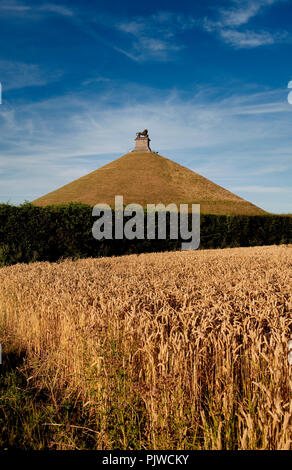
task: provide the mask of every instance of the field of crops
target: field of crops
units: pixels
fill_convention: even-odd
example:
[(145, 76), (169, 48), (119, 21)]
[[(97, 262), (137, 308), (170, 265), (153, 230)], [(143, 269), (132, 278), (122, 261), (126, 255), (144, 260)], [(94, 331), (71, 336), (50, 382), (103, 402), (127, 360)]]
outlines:
[(116, 258), (89, 259), (56, 263), (21, 264), (0, 269), (0, 340), (3, 350), (3, 368), (6, 361), (13, 363), (2, 382), (0, 393), (0, 447), (70, 449), (80, 448), (107, 449), (292, 449), (292, 368), (287, 361), (287, 342), (292, 336), (292, 246), (278, 246), (134, 255)]

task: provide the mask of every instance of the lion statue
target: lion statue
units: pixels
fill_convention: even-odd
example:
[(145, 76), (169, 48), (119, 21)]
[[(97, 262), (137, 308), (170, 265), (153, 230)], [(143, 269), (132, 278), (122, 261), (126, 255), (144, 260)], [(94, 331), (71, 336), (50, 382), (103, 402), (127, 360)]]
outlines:
[(142, 137), (140, 136), (144, 137), (148, 137), (148, 130), (146, 129), (142, 132), (137, 132), (136, 135), (138, 137)]

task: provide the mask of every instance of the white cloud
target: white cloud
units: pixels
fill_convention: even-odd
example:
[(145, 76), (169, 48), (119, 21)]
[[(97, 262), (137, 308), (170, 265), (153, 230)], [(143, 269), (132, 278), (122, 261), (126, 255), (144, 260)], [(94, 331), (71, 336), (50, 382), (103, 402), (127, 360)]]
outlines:
[(248, 31), (241, 32), (234, 30), (228, 29), (224, 29), (220, 31), (221, 37), (228, 43), (236, 47), (241, 48), (252, 48), (264, 45), (274, 44), (277, 40), (277, 36), (265, 31), (258, 32)]
[(266, 7), (270, 6), (280, 0), (233, 0), (232, 4), (230, 9), (222, 8), (220, 9), (221, 21), (222, 26), (226, 26), (235, 27), (248, 23), (250, 19), (259, 14), (261, 10)]
[(0, 4), (0, 13), (5, 14), (14, 13), (14, 14), (26, 12), (32, 9), (31, 8), (31, 7), (20, 2), (19, 2), (11, 0), (9, 1), (1, 1)]
[[(255, 185), (251, 186), (239, 186), (231, 187), (231, 190), (236, 191), (248, 192), (257, 193), (264, 193), (268, 194), (273, 193), (283, 193), (287, 195), (292, 193), (292, 188), (289, 186), (266, 186)], [(291, 208), (292, 210), (292, 205)]]
[(139, 17), (131, 21), (125, 21), (121, 20), (113, 24), (117, 30), (129, 36), (131, 40), (130, 45), (127, 49), (119, 47), (114, 48), (131, 59), (136, 61), (155, 60), (170, 60), (174, 57), (173, 53), (182, 49), (184, 45), (177, 42), (176, 38), (177, 33), (186, 29), (190, 29), (194, 27), (196, 23), (192, 17), (181, 14), (176, 14), (169, 12), (161, 11), (146, 17)]
[(118, 29), (123, 32), (132, 34), (136, 36), (142, 34), (145, 28), (145, 24), (144, 26), (143, 23), (135, 21), (131, 21), (129, 22), (123, 22), (119, 24), (117, 24), (117, 29)]
[(223, 41), (232, 46), (238, 48), (253, 48), (277, 43), (289, 39), (289, 35), (286, 31), (246, 30), (241, 28), (255, 17), (260, 14), (268, 7), (283, 0), (230, 0), (230, 7), (219, 8), (217, 11), (218, 20), (213, 20), (209, 18), (199, 19), (195, 19), (191, 15), (177, 14), (170, 12), (162, 11), (146, 17), (138, 17), (131, 21), (119, 21), (114, 24), (116, 29), (132, 38), (130, 46), (126, 48), (118, 46), (114, 48), (131, 59), (136, 61), (140, 61), (152, 59), (156, 60), (169, 60), (174, 57), (173, 52), (178, 51), (185, 46), (178, 41), (179, 33), (186, 29), (192, 29), (198, 27), (203, 27), (207, 32), (218, 34)]
[(156, 60), (172, 60), (175, 56), (174, 52), (181, 50), (185, 46), (179, 39), (180, 33), (185, 30), (201, 27), (210, 33), (215, 33), (226, 43), (237, 48), (253, 48), (290, 40), (290, 35), (285, 31), (277, 31), (242, 29), (248, 23), (267, 8), (284, 0), (229, 0), (230, 7), (218, 7), (217, 12), (217, 19), (205, 18), (195, 18), (191, 15), (180, 14), (167, 11), (160, 11), (149, 16), (137, 17), (131, 21), (123, 20), (115, 21), (102, 17), (101, 21), (130, 37), (131, 41), (129, 47), (112, 46), (118, 51), (135, 61)]
[(58, 14), (63, 16), (67, 16), (70, 17), (74, 15), (73, 11), (67, 7), (61, 6), (62, 5), (50, 4), (45, 4), (40, 6), (39, 5), (38, 9), (41, 13), (42, 11), (46, 12), (50, 12)]
[(242, 30), (241, 27), (246, 24), (252, 19), (259, 14), (266, 8), (283, 0), (231, 0), (230, 8), (219, 8), (218, 13), (219, 17), (217, 21), (211, 20), (208, 18), (204, 18), (202, 24), (205, 30), (212, 33), (213, 32), (217, 33), (225, 42), (237, 48), (253, 48), (272, 44), (283, 41), (289, 37), (288, 33), (286, 31), (278, 32), (264, 31)]
[[(240, 175), (237, 175), (235, 167), (232, 163), (233, 159), (227, 156), (226, 153), (222, 155), (218, 154), (216, 161), (208, 159), (207, 163), (192, 169), (194, 171), (204, 175), (208, 175), (208, 178), (213, 179), (213, 178), (218, 179), (219, 178), (229, 183), (232, 182), (234, 183), (238, 176), (240, 180), (255, 177), (266, 175), (276, 175), (287, 171), (291, 171), (292, 165), (273, 165), (269, 165), (269, 160), (266, 154), (264, 158), (259, 152), (253, 156), (253, 155), (249, 153), (249, 158), (253, 158), (255, 164), (246, 168), (241, 168)], [(245, 158), (244, 152), (238, 152), (237, 156), (241, 155), (244, 162)], [(218, 165), (218, 160), (222, 160), (222, 164)], [(244, 187), (240, 186), (238, 187), (240, 190)]]
[(46, 16), (42, 13), (50, 13), (59, 15), (67, 17), (70, 17), (74, 15), (73, 11), (69, 8), (63, 6), (59, 4), (50, 3), (39, 5), (33, 5), (27, 2), (21, 2), (16, 0), (12, 0), (8, 1), (5, 0), (0, 2), (0, 16), (23, 16), (27, 17), (31, 19), (39, 18), (43, 18)]
[(89, 167), (82, 167), (78, 166), (77, 168), (71, 168), (57, 169), (59, 170), (58, 173), (59, 177), (68, 179), (72, 180), (76, 178), (79, 178), (87, 174), (91, 171), (91, 168)]
[(47, 73), (43, 70), (36, 64), (29, 64), (21, 62), (4, 60), (0, 60), (0, 78), (2, 85), (2, 92), (4, 97), (5, 91), (12, 89), (22, 88), (30, 86), (41, 86), (56, 80), (60, 78), (62, 72), (51, 72)]
[[(132, 145), (131, 138), (140, 127), (149, 127), (155, 136), (155, 140), (161, 149), (210, 147), (227, 142), (238, 142), (286, 137), (291, 130), (285, 115), (292, 111), (284, 96), (285, 92), (267, 92), (239, 95), (235, 94), (223, 99), (213, 97), (209, 89), (194, 94), (192, 98), (183, 98), (179, 92), (163, 94), (159, 91), (127, 85), (123, 88), (118, 84), (120, 103), (112, 107), (109, 103), (117, 96), (114, 84), (110, 83), (109, 89), (102, 94), (88, 100), (77, 95), (70, 95), (33, 104), (19, 106), (13, 109), (0, 105), (0, 118), (2, 122), (2, 144), (6, 143), (14, 149), (20, 141), (24, 154), (36, 152), (51, 158), (68, 155), (104, 154), (122, 151), (121, 143), (125, 150)], [(266, 118), (275, 114), (276, 118)], [(255, 101), (251, 107), (250, 101)], [(115, 139), (110, 138), (115, 134)]]
[(94, 83), (106, 83), (110, 82), (110, 79), (106, 77), (99, 76), (97, 77), (90, 78), (82, 82), (82, 85), (86, 86)]

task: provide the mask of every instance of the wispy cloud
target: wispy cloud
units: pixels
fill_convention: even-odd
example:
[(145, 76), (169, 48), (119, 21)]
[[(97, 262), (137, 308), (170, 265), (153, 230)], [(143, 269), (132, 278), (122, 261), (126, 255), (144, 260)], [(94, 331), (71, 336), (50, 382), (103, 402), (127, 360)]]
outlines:
[(86, 86), (95, 83), (106, 83), (110, 82), (110, 79), (106, 77), (98, 76), (97, 77), (93, 77), (86, 80), (82, 82), (82, 85)]
[(292, 190), (291, 186), (266, 186), (254, 185), (252, 186), (235, 186), (230, 188), (234, 191), (241, 191), (255, 193), (263, 193), (267, 194), (276, 193), (292, 194)]
[[(224, 42), (235, 48), (253, 48), (266, 45), (270, 45), (288, 40), (291, 36), (285, 31), (258, 30), (245, 27), (249, 22), (268, 8), (284, 0), (229, 0), (229, 7), (225, 6), (217, 8), (216, 17), (195, 18), (190, 14), (176, 13), (169, 11), (158, 11), (150, 15), (138, 16), (131, 19), (125, 18), (117, 18), (110, 16), (102, 15), (90, 18), (84, 9), (65, 6), (59, 3), (50, 3), (32, 4), (28, 2), (15, 0), (0, 0), (0, 16), (21, 16), (30, 20), (45, 19), (49, 15), (60, 15), (67, 19), (71, 20), (74, 25), (88, 35), (112, 48), (136, 62), (153, 61), (168, 61), (177, 58), (179, 52), (186, 47), (181, 35), (184, 31), (198, 28), (202, 28), (209, 33), (218, 35)], [(96, 27), (96, 23), (114, 29), (124, 36), (120, 44), (115, 41), (111, 43), (106, 41)]]
[(182, 47), (175, 44), (170, 44), (166, 41), (161, 40), (152, 38), (140, 37), (137, 41), (133, 42), (131, 47), (130, 52), (124, 49), (115, 46), (114, 49), (123, 54), (132, 60), (138, 62), (142, 62), (152, 60), (163, 61), (167, 61), (172, 59), (173, 57), (171, 53), (182, 49)]
[(35, 64), (31, 64), (20, 62), (14, 61), (0, 60), (0, 71), (1, 81), (3, 89), (3, 93), (9, 90), (14, 89), (18, 89), (27, 87), (32, 86), (41, 86), (51, 82), (59, 79), (62, 74), (61, 72), (48, 72), (41, 69), (39, 65)]
[[(48, 15), (60, 15), (72, 21), (75, 26), (85, 34), (101, 42), (125, 55), (129, 58), (135, 61), (157, 60), (164, 61), (172, 59), (174, 53), (182, 49), (184, 45), (178, 43), (175, 37), (177, 32), (192, 28), (194, 24), (192, 17), (181, 14), (176, 14), (169, 12), (156, 12), (155, 14), (143, 17), (137, 17), (130, 21), (127, 19), (116, 18), (112, 16), (101, 15), (96, 17), (90, 17), (86, 9), (80, 7), (77, 9), (59, 4), (51, 3), (32, 4), (29, 2), (14, 0), (9, 1), (5, 0), (0, 1), (0, 16), (16, 17), (20, 16), (29, 20), (45, 20)], [(106, 25), (124, 35), (124, 38), (128, 37), (128, 45), (124, 47), (105, 40), (96, 25)]]
[(178, 33), (184, 30), (193, 28), (197, 23), (191, 15), (175, 14), (171, 12), (161, 11), (146, 17), (138, 17), (130, 21), (126, 20), (117, 21), (113, 26), (119, 31), (129, 36), (130, 40), (130, 46), (128, 49), (117, 47), (116, 49), (123, 53), (133, 60), (137, 61), (154, 60), (170, 60), (174, 57), (174, 53), (179, 51), (185, 46), (177, 40)]
[(222, 40), (236, 48), (253, 48), (261, 46), (268, 45), (284, 41), (290, 36), (286, 31), (273, 31), (259, 30), (242, 29), (246, 24), (256, 16), (262, 13), (264, 9), (283, 0), (231, 0), (230, 7), (219, 8), (218, 13), (218, 19), (215, 21), (205, 17), (202, 23), (205, 30), (211, 33), (213, 32), (219, 35)]
[(0, 14), (14, 14), (26, 12), (32, 9), (31, 8), (31, 7), (15, 0), (5, 1), (5, 0), (0, 2)]
[(236, 27), (248, 23), (250, 19), (251, 19), (260, 13), (265, 8), (270, 6), (274, 4), (280, 0), (233, 0), (230, 9), (223, 8), (219, 9), (220, 17), (219, 23), (220, 22), (222, 26)]
[(73, 10), (67, 7), (63, 6), (59, 4), (50, 3), (40, 4), (34, 5), (29, 2), (23, 2), (16, 0), (2, 0), (0, 3), (0, 16), (26, 16), (32, 19), (44, 16), (45, 13), (49, 13), (56, 14), (69, 17), (74, 15)]
[(284, 0), (229, 0), (229, 7), (219, 7), (216, 12), (217, 18), (213, 20), (209, 17), (201, 18), (195, 18), (191, 15), (176, 13), (165, 11), (160, 11), (148, 16), (132, 18), (131, 20), (115, 20), (103, 17), (100, 20), (124, 35), (129, 41), (128, 45), (113, 45), (114, 49), (125, 55), (132, 60), (139, 62), (151, 60), (157, 60), (162, 61), (171, 60), (177, 57), (177, 53), (185, 47), (180, 34), (186, 30), (202, 28), (209, 33), (218, 35), (224, 42), (235, 48), (253, 48), (283, 42), (289, 40), (290, 36), (287, 31), (272, 31), (263, 29), (259, 30), (250, 28), (246, 29), (246, 25), (258, 15), (262, 14), (266, 9)]
[(74, 16), (73, 10), (68, 8), (61, 5), (54, 4), (50, 3), (52, 4), (47, 3), (49, 4), (45, 4), (38, 7), (38, 10), (41, 12), (50, 12), (55, 13), (60, 15), (65, 16), (71, 17)]
[[(3, 132), (2, 145), (6, 143), (11, 149), (15, 148), (16, 142), (23, 139), (22, 152), (31, 154), (35, 151), (51, 158), (59, 158), (59, 155), (102, 154), (120, 151), (122, 142), (125, 150), (132, 145), (130, 136), (140, 127), (149, 126), (160, 149), (212, 147), (225, 142), (234, 143), (262, 140), (268, 141), (273, 138), (286, 138), (290, 132), (290, 119), (286, 119), (286, 114), (292, 111), (286, 100), (285, 90), (239, 95), (235, 93), (224, 99), (216, 96), (209, 87), (185, 98), (182, 93), (161, 92), (146, 88), (127, 85), (121, 86), (110, 82), (107, 90), (93, 98), (88, 99), (77, 94), (48, 100), (33, 104), (19, 105), (12, 110), (1, 104), (0, 111)], [(30, 141), (25, 125), (30, 123), (33, 137)], [(111, 106), (114, 97), (115, 106)], [(112, 135), (117, 136), (113, 141)], [(67, 135), (71, 136), (68, 141)]]
[(227, 30), (222, 29), (220, 32), (221, 38), (225, 40), (228, 43), (235, 47), (242, 48), (252, 48), (272, 44), (278, 42), (280, 38), (284, 38), (287, 34), (273, 34), (266, 31), (254, 32), (249, 30), (242, 32), (234, 30), (227, 29)]

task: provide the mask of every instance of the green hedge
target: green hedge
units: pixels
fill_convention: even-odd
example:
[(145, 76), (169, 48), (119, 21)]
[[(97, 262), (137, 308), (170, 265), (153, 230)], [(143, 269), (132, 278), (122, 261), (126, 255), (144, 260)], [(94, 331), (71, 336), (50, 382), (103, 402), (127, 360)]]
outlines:
[[(44, 261), (56, 261), (61, 258), (74, 258), (112, 256), (134, 253), (179, 250), (181, 246), (181, 240), (108, 240), (96, 241), (92, 235), (92, 226), (96, 218), (92, 217), (92, 207), (87, 205), (74, 203), (66, 205), (42, 207), (36, 207), (27, 203), (20, 206), (14, 206), (7, 204), (0, 204), (0, 266), (9, 265), (21, 262)], [(201, 238), (200, 249), (207, 248), (218, 248), (292, 243), (292, 217), (275, 215), (259, 216), (207, 215), (201, 215)]]

